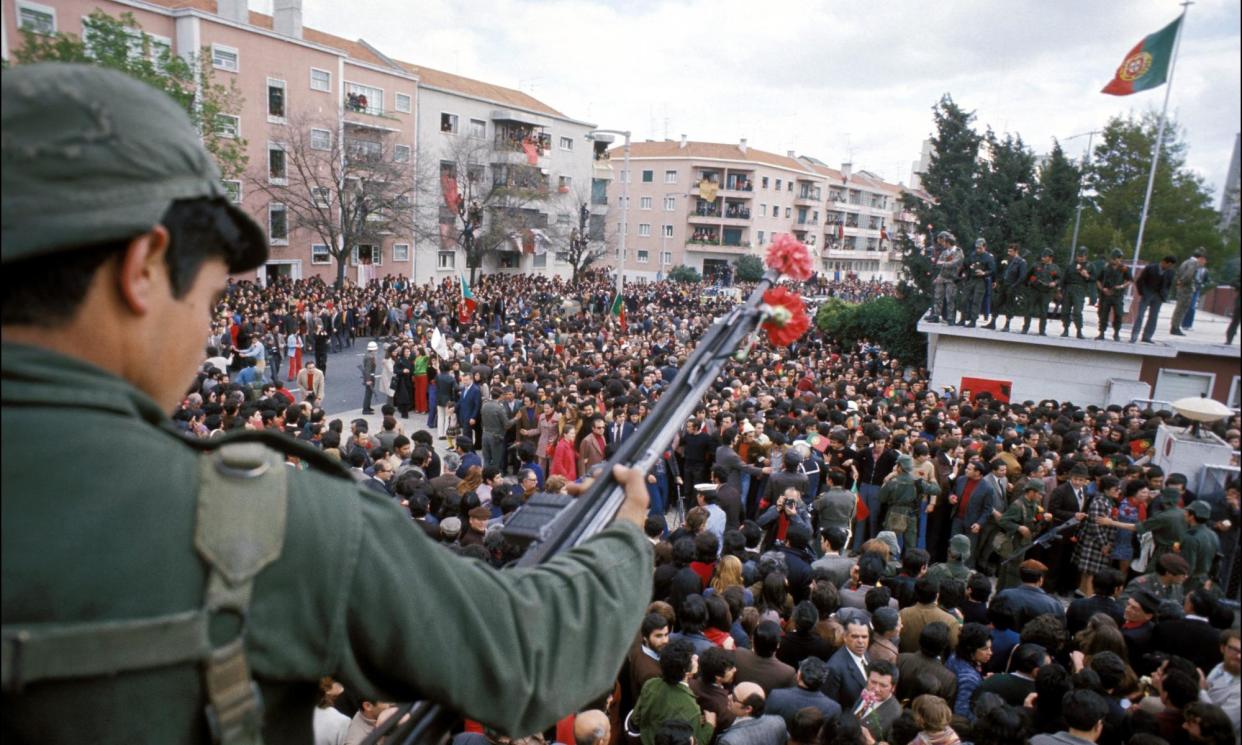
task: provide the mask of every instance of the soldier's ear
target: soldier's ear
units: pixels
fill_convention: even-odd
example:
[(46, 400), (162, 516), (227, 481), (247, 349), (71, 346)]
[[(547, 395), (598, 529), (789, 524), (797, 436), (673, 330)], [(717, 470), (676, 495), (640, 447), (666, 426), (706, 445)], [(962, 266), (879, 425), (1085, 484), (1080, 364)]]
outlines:
[(165, 256), (170, 240), (168, 230), (160, 224), (132, 239), (120, 257), (117, 267), (116, 286), (122, 304), (135, 315), (146, 315), (152, 311), (156, 304), (165, 294), (171, 297), (172, 289)]

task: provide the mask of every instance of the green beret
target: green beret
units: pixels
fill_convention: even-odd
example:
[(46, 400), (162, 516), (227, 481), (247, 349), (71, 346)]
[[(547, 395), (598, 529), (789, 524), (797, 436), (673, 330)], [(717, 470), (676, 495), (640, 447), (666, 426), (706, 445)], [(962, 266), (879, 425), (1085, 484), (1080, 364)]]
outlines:
[(0, 220), (2, 224), (1, 258), (4, 264), (84, 246), (128, 239), (153, 229), (175, 199), (218, 198), (233, 225), (219, 227), (238, 236), (236, 243), (245, 248), (231, 257), (230, 272), (257, 268), (268, 258), (264, 233), (247, 214), (229, 202), (217, 168), (184, 109), (163, 92), (122, 73), (92, 65), (43, 63), (11, 67), (0, 76), (2, 139), (0, 143)]

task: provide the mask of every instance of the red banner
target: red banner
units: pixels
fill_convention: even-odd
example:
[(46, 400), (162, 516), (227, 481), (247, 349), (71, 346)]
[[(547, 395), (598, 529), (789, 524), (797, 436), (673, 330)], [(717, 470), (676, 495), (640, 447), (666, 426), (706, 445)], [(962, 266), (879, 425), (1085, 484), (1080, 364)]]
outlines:
[(960, 386), (961, 396), (967, 400), (974, 401), (980, 393), (988, 392), (994, 400), (1004, 403), (1009, 403), (1012, 389), (1012, 382), (1008, 381), (969, 377), (962, 377)]

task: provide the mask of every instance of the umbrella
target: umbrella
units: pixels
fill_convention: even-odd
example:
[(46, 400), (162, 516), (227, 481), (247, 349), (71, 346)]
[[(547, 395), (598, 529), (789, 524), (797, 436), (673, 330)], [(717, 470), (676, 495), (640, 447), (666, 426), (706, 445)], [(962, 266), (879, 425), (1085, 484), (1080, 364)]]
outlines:
[(1214, 422), (1231, 416), (1233, 412), (1228, 406), (1216, 400), (1204, 397), (1187, 397), (1173, 402), (1172, 407), (1176, 412), (1187, 419), (1197, 422)]

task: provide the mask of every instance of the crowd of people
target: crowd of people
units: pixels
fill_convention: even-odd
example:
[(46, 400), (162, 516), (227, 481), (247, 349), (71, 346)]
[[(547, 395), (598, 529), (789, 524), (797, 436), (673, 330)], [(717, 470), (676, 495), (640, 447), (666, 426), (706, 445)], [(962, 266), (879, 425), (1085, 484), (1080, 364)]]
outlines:
[[(1156, 429), (1179, 421), (1169, 412), (1046, 401), (1008, 402), (929, 389), (927, 371), (894, 360), (879, 342), (846, 347), (814, 331), (785, 350), (758, 345), (744, 361), (731, 361), (647, 476), (651, 507), (646, 529), (656, 558), (652, 603), (613, 692), (600, 692), (609, 725), (557, 730), (581, 743), (628, 740), (649, 745), (800, 743), (1235, 743), (1238, 731), (1240, 643), (1237, 632), (1239, 486), (1235, 480), (1221, 493), (1193, 494), (1186, 474), (1165, 473), (1152, 462)], [(346, 463), (365, 487), (391, 497), (426, 535), (449, 549), (502, 567), (518, 553), (502, 532), (510, 516), (537, 491), (578, 494), (597, 466), (644, 423), (710, 322), (733, 301), (704, 295), (700, 285), (663, 282), (625, 286), (626, 326), (612, 313), (613, 281), (590, 272), (575, 287), (558, 278), (488, 274), (473, 285), (477, 308), (465, 308), (457, 281), (419, 287), (392, 277), (365, 286), (335, 289), (316, 281), (232, 284), (221, 304), (207, 364), (174, 419), (198, 437), (242, 427), (283, 431)], [(326, 373), (328, 348), (367, 345), (360, 373), (367, 409), (381, 409), (380, 431), (325, 415), (313, 385), (285, 386), (310, 369)], [(803, 293), (875, 296), (892, 291), (886, 284), (819, 280)], [(381, 718), (385, 702), (361, 702), (349, 732), (361, 736)], [(1240, 424), (1236, 415), (1216, 429), (1237, 450)], [(461, 738), (499, 738), (469, 724)], [(257, 367), (287, 375), (247, 377)], [(317, 360), (297, 360), (307, 345)]]

